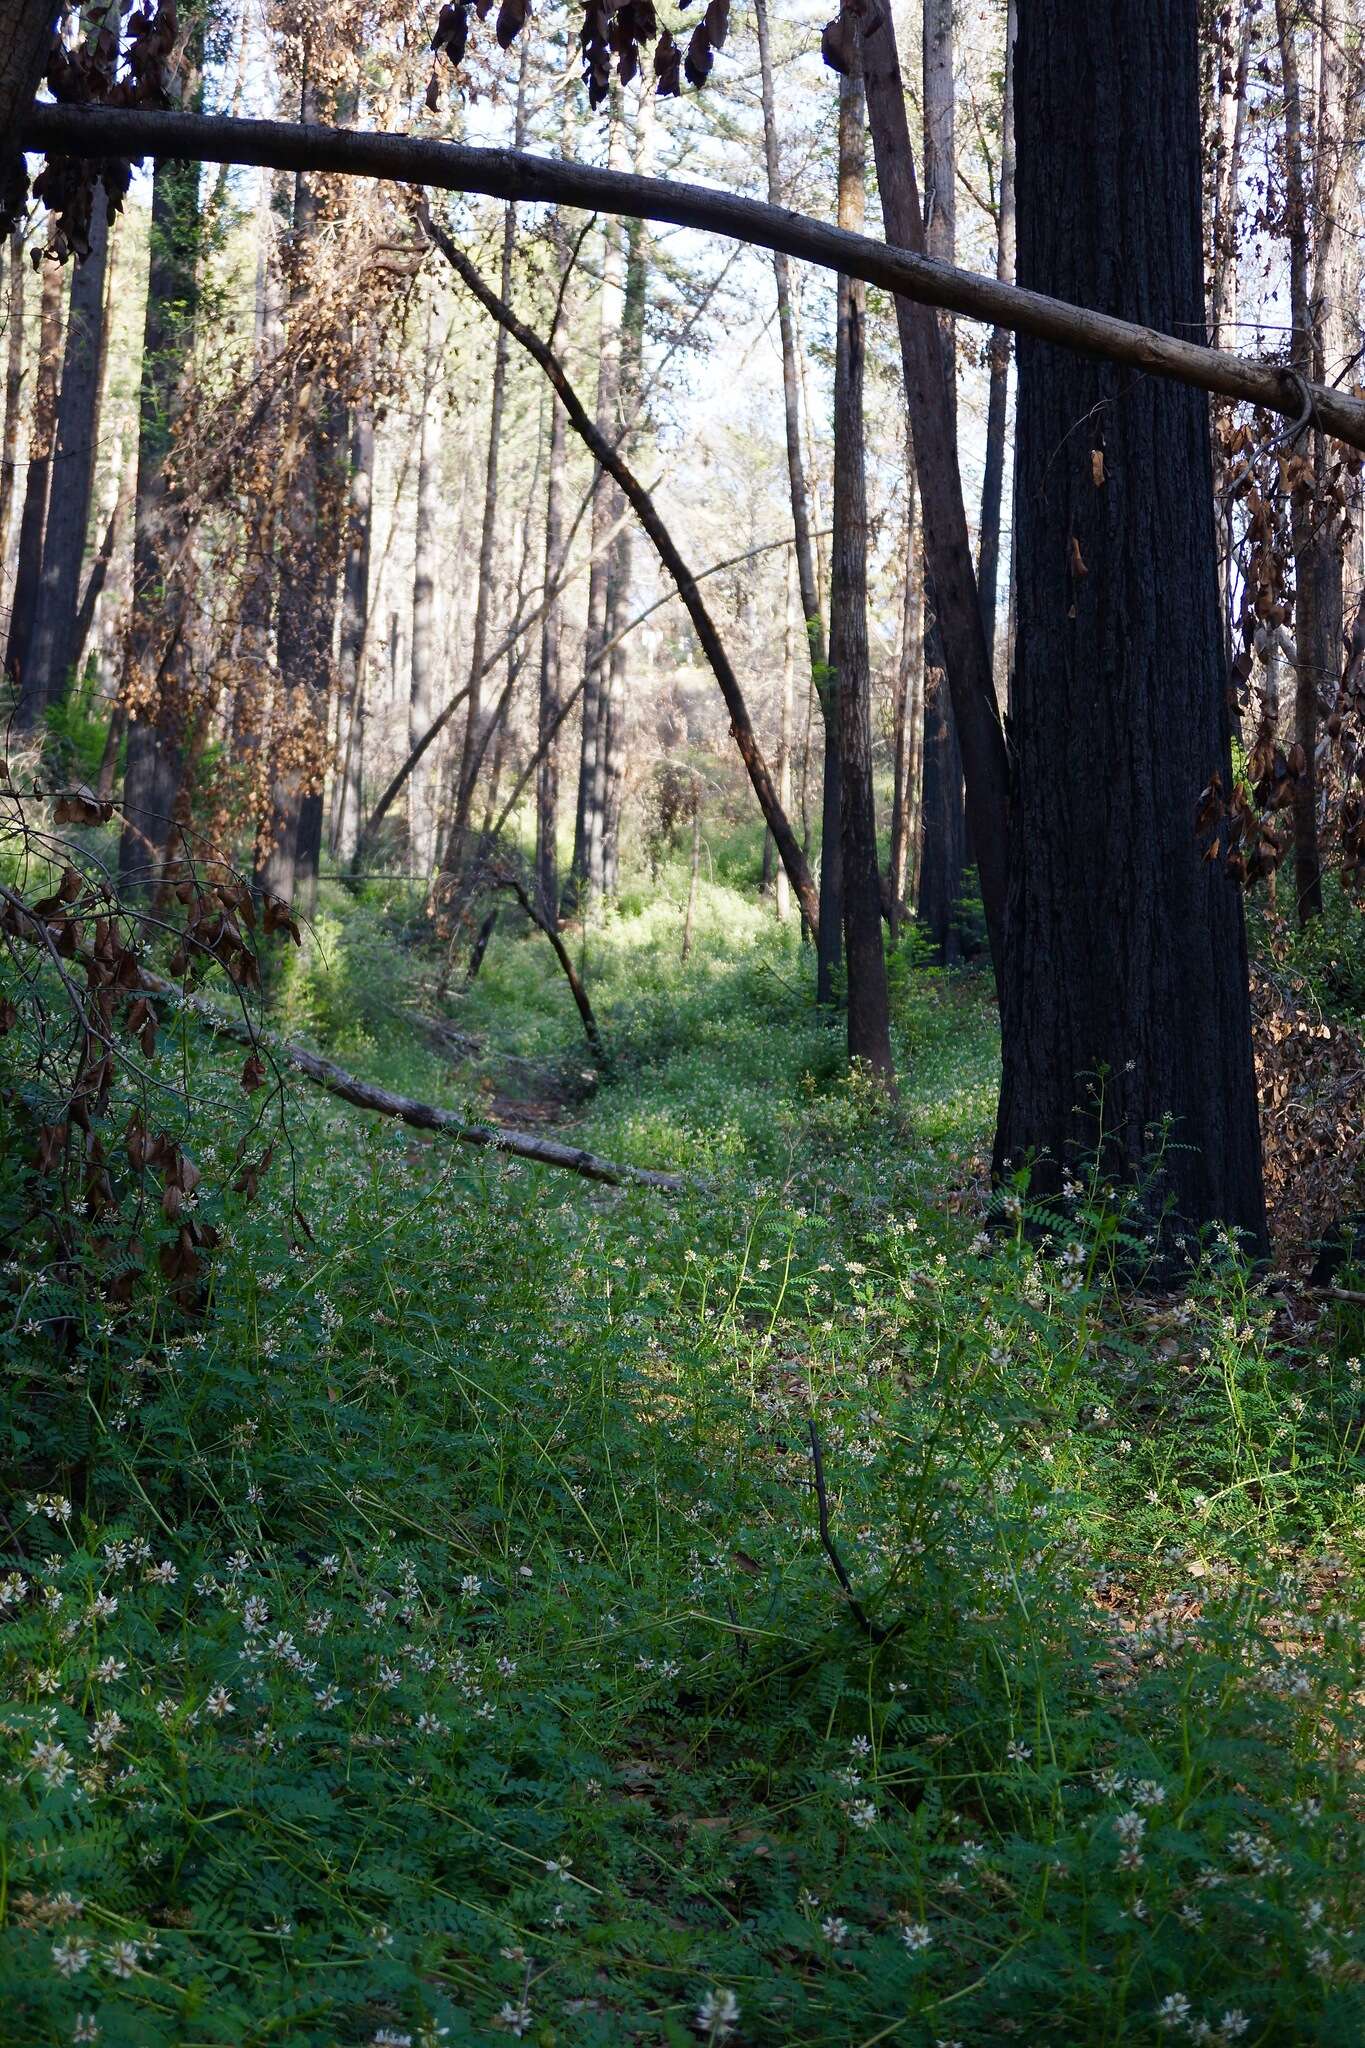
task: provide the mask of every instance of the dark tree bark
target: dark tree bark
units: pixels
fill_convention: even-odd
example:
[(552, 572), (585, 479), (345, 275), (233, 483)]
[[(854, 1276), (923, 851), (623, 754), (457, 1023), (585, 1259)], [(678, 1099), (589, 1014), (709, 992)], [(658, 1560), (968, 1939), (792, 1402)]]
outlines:
[(33, 399), (24, 498), (20, 524), (14, 593), (5, 661), (7, 675), (20, 682), (26, 673), (40, 582), (62, 352), (63, 296), (68, 272), (53, 259), (43, 259), (39, 347)]
[(43, 544), (43, 558), (26, 673), (22, 676), (15, 722), (21, 730), (33, 730), (62, 698), (68, 683), (97, 447), (105, 347), (105, 277), (108, 246), (108, 218), (103, 192), (98, 190), (93, 207), (89, 255), (74, 265)]
[[(834, 405), (834, 468), (830, 654), (837, 698), (843, 911), (847, 970), (847, 1026), (849, 1058), (894, 1087), (888, 988), (882, 938), (881, 891), (873, 788), (866, 569), (868, 540), (864, 444), (865, 286), (857, 280), (839, 278)], [(838, 217), (840, 226), (860, 230), (864, 214), (865, 115), (860, 62), (855, 61), (840, 83), (839, 120)]]
[[(1001, 1174), (1034, 1156), (1033, 1189), (1050, 1195), (1075, 1160), (1098, 1149), (1110, 1174), (1137, 1183), (1172, 1121), (1146, 1200), (1152, 1227), (1169, 1243), (1210, 1223), (1237, 1227), (1261, 1250), (1265, 1234), (1241, 896), (1220, 860), (1205, 860), (1193, 826), (1198, 795), (1216, 771), (1230, 785), (1230, 723), (1219, 633), (1207, 402), (1198, 395), (1020, 341), (1016, 492), (1017, 628), (1012, 725), (1016, 764), (1011, 822), (1012, 870), (1002, 1017), (1003, 1075), (994, 1164)], [(1068, 0), (1020, 0), (1016, 79), (1021, 282), (1079, 303), (1198, 335), (1203, 319), (1197, 0), (1149, 0), (1141, 10), (1104, 0), (1080, 13)]]
[(197, 314), (197, 265), (200, 235), (199, 166), (163, 161), (156, 166), (153, 183), (150, 262), (143, 337), (134, 533), (134, 605), (126, 642), (122, 696), (128, 723), (119, 873), (121, 890), (130, 895), (149, 894), (158, 883), (170, 840), (172, 809), (181, 781), (188, 712), (188, 666), (184, 629), (187, 594), (183, 578), (172, 573), (172, 562), (184, 539), (183, 511), (165, 470), (174, 426), (181, 409)]

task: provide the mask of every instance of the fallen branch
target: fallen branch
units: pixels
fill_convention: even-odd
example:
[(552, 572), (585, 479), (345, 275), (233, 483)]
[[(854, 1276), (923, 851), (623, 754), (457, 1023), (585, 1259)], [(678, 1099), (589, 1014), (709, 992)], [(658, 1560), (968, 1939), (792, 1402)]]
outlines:
[(623, 492), (676, 586), (719, 687), (730, 718), (732, 734), (792, 887), (812, 926), (818, 923), (818, 897), (807, 861), (783, 809), (752, 724), (739, 681), (691, 571), (683, 559), (649, 492), (595, 425), (552, 351), (493, 291), (433, 217), (423, 201), (418, 204), (422, 228), (481, 305), (539, 365), (561, 401), (568, 420), (601, 467)]
[[(1285, 366), (1244, 358), (977, 274), (736, 194), (681, 181), (639, 176), (497, 148), (475, 148), (413, 136), (175, 112), (37, 105), (20, 122), (19, 139), (24, 149), (83, 157), (157, 157), (373, 177), (517, 201), (550, 203), (690, 227), (786, 254), (919, 301), (1296, 418), (1303, 409), (1303, 387)], [(1307, 386), (1320, 431), (1365, 450), (1365, 401), (1332, 386)]]
[(832, 1538), (829, 1522), (827, 1492), (825, 1483), (821, 1443), (813, 1416), (807, 1420), (811, 1448), (821, 1542), (854, 1616), (875, 1643), (881, 1645), (892, 1639), (898, 1631), (899, 1623), (888, 1629), (873, 1621), (867, 1614), (854, 1592), (850, 1578)]
[(248, 1020), (229, 1017), (211, 1003), (144, 969), (140, 979), (147, 992), (186, 1008), (214, 1031), (256, 1051), (265, 1050), (328, 1092), (360, 1108), (399, 1120), (415, 1128), (444, 1132), (462, 1143), (576, 1173), (584, 1178), (609, 1185), (640, 1185), (672, 1193), (684, 1192), (690, 1185), (684, 1177), (609, 1161), (585, 1150), (503, 1126), (468, 1123), (450, 1110), (395, 1094), (358, 1078), (328, 1059), (258, 1029)]

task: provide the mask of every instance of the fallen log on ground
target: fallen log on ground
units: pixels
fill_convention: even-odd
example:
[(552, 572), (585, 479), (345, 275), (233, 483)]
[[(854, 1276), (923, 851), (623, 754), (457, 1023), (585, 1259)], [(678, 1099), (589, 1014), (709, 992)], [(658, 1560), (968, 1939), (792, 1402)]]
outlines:
[(504, 1126), (468, 1122), (452, 1111), (397, 1094), (360, 1079), (328, 1059), (259, 1029), (246, 1017), (231, 1017), (203, 997), (184, 991), (175, 984), (143, 968), (142, 985), (148, 993), (187, 1009), (215, 1032), (260, 1053), (268, 1053), (331, 1094), (362, 1109), (393, 1118), (418, 1129), (440, 1131), (468, 1145), (576, 1173), (583, 1178), (609, 1185), (640, 1185), (671, 1193), (684, 1192), (691, 1185), (685, 1177), (607, 1160), (584, 1149)]

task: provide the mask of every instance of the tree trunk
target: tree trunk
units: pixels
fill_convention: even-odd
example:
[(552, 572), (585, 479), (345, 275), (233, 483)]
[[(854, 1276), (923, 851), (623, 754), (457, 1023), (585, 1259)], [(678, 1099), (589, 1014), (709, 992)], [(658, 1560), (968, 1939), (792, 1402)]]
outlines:
[(898, 938), (901, 919), (913, 900), (919, 864), (910, 857), (920, 842), (920, 796), (923, 762), (924, 705), (924, 598), (923, 553), (918, 530), (918, 496), (912, 467), (908, 476), (902, 600), (901, 640), (897, 668), (893, 738), (893, 793), (888, 884), (890, 929), (893, 945)]
[[(305, 917), (315, 906), (322, 827), (322, 789), (326, 768), (333, 622), (336, 598), (340, 484), (344, 462), (345, 422), (326, 359), (330, 335), (306, 352), (298, 366), (292, 425), (295, 441), (283, 522), (285, 566), (277, 590), (277, 643), (280, 677), (275, 724), (271, 737), (273, 785), (267, 849), (256, 865), (262, 892), (292, 901)], [(304, 303), (314, 281), (322, 203), (315, 179), (301, 172), (295, 183), (293, 218), (295, 316), (306, 319), (317, 310)], [(322, 95), (307, 51), (300, 112), (304, 122), (320, 119)]]
[[(791, 814), (793, 789), (792, 764), (795, 705), (795, 665), (792, 566), (788, 558), (783, 566), (784, 606), (782, 687), (777, 768), (779, 801), (785, 813)], [(790, 884), (785, 868), (777, 861), (774, 885), (776, 915), (779, 923), (785, 923), (790, 915)], [(775, 856), (771, 832), (765, 830), (765, 854), (771, 851)]]
[[(831, 562), (830, 653), (838, 704), (841, 870), (847, 974), (848, 1058), (894, 1088), (887, 978), (882, 939), (881, 896), (872, 772), (870, 663), (866, 611), (867, 513), (864, 444), (865, 286), (856, 280), (839, 278), (834, 405), (834, 487)], [(860, 63), (855, 46), (854, 63), (839, 85), (838, 223), (843, 228), (860, 231), (864, 216), (865, 115)]]
[[(613, 901), (619, 893), (620, 844), (626, 758), (626, 711), (629, 647), (621, 631), (628, 611), (633, 572), (634, 524), (624, 521), (611, 551), (606, 626), (609, 653), (599, 769), (603, 814), (602, 884), (605, 897)], [(637, 219), (625, 223), (620, 372), (618, 408), (622, 454), (632, 460), (642, 396), (641, 388), (650, 238), (645, 223)], [(642, 175), (648, 172), (654, 101), (646, 95), (638, 103), (633, 171)], [(613, 515), (619, 520), (624, 507), (620, 491), (612, 491)]]
[[(469, 671), (468, 704), (450, 828), (442, 856), (442, 874), (458, 874), (472, 807), (476, 757), (481, 758), (483, 712), (482, 685), (494, 575), (499, 501), (499, 464), (506, 393), (509, 338), (500, 327), (495, 342), (490, 392), (489, 432), (485, 468), (485, 484)], [(504, 211), (499, 291), (504, 302), (510, 302), (512, 266), (517, 231), (516, 208), (509, 204)], [(522, 38), (514, 123), (514, 148), (523, 146), (527, 124), (527, 56), (531, 38)]]
[(74, 264), (43, 546), (43, 559), (26, 674), (22, 677), (16, 719), (19, 730), (34, 730), (65, 694), (72, 658), (72, 630), (77, 612), (98, 436), (106, 328), (104, 291), (108, 240), (107, 208), (102, 191), (97, 191), (92, 214), (89, 256)]
[[(935, 591), (930, 577), (927, 595), (932, 615), (926, 641), (925, 709), (921, 868), (917, 915), (941, 962), (954, 965), (961, 956), (958, 904), (963, 894), (967, 849), (962, 765)], [(943, 263), (956, 261), (956, 153), (953, 0), (925, 0), (923, 16), (924, 236), (928, 254)], [(956, 450), (956, 324), (951, 314), (940, 313), (938, 323), (946, 388), (945, 421)]]
[[(609, 635), (610, 558), (600, 542), (618, 514), (618, 495), (604, 476), (597, 481), (592, 514), (593, 561), (590, 572), (584, 648), (585, 675), (581, 702), (580, 759), (572, 862), (562, 909), (571, 915), (602, 894), (604, 886), (605, 750), (610, 677), (600, 658)], [(621, 222), (609, 219), (604, 223), (597, 362), (598, 370), (594, 420), (598, 433), (614, 446), (619, 436), (622, 329), (624, 313), (624, 252)], [(622, 151), (622, 112), (620, 94), (614, 90), (611, 98), (609, 155), (619, 164)]]
[[(940, 340), (934, 313), (928, 306), (897, 297), (896, 310), (926, 544), (926, 568), (932, 587), (966, 777), (967, 816), (979, 878), (998, 987), (1002, 971), (1008, 857), (1008, 762), (980, 612)], [(887, 11), (867, 37), (863, 49), (869, 120), (888, 242), (922, 254), (924, 237), (893, 24)]]
[[(541, 622), (537, 735), (540, 752), (536, 781), (536, 876), (542, 910), (551, 919), (558, 915), (558, 835), (559, 757), (558, 726), (561, 704), (563, 611), (557, 594), (548, 603)], [(567, 434), (563, 408), (554, 392), (550, 393), (551, 416), (546, 491), (544, 575), (547, 591), (562, 573), (563, 515), (567, 460)]]
[(3, 448), (0, 452), (0, 586), (3, 582), (8, 554), (16, 470), (23, 367), (23, 326), (26, 264), (22, 232), (16, 230), (10, 239), (8, 326), (4, 410)]
[[(817, 999), (824, 1004), (834, 1000), (833, 974), (839, 963), (841, 942), (838, 747), (826, 672), (826, 643), (801, 432), (801, 369), (788, 256), (779, 250), (773, 256), (783, 380), (785, 442), (793, 521), (796, 573), (812, 683), (825, 725), (820, 891), (823, 913), (817, 940)], [(767, 0), (755, 0), (768, 200), (774, 207), (784, 204)]]
[(42, 555), (50, 483), (62, 350), (63, 294), (67, 273), (52, 257), (44, 257), (42, 272), (39, 349), (30, 423), (24, 502), (21, 516), (13, 598), (5, 660), (6, 674), (21, 685), (27, 671), (42, 568)]
[[(352, 407), (346, 548), (343, 571), (341, 628), (339, 654), (341, 702), (340, 744), (330, 837), (331, 857), (347, 864), (357, 845), (363, 809), (363, 783), (375, 431), (373, 404), (364, 391)], [(366, 358), (373, 361), (373, 337), (367, 337)]]
[(54, 0), (13, 0), (0, 31), (0, 233), (8, 234), (20, 217), (27, 194), (27, 181), (17, 139), (20, 126), (29, 112), (41, 83), (60, 11)]
[[(1318, 728), (1318, 696), (1329, 621), (1324, 618), (1316, 485), (1321, 464), (1315, 436), (1307, 442), (1311, 474), (1300, 478), (1291, 489), (1291, 529), (1295, 569), (1295, 640), (1297, 649), (1294, 726), (1297, 759), (1292, 798), (1295, 898), (1298, 921), (1302, 926), (1321, 913), (1323, 900), (1318, 830), (1316, 764)], [(1302, 377), (1312, 377), (1316, 335), (1309, 276), (1311, 231), (1302, 102), (1295, 34), (1298, 13), (1291, 0), (1276, 0), (1285, 119), (1285, 206), (1290, 259), (1291, 356)]]
[[(438, 642), (437, 621), (437, 575), (440, 558), (441, 466), (444, 408), (443, 360), (445, 344), (438, 294), (434, 286), (428, 304), (424, 355), (417, 485), (408, 723), (409, 746), (414, 745), (432, 722)], [(429, 877), (435, 857), (433, 804), (435, 792), (430, 755), (411, 774), (408, 791), (410, 862), (415, 875)], [(495, 469), (492, 488), (496, 491)]]
[[(1236, 1227), (1261, 1251), (1265, 1233), (1241, 895), (1219, 859), (1206, 860), (1193, 823), (1200, 794), (1216, 772), (1230, 788), (1230, 722), (1218, 622), (1207, 401), (1187, 391), (1085, 361), (1029, 338), (1019, 344), (1016, 461), (1017, 634), (1011, 721), (1016, 764), (1002, 1025), (1003, 1073), (994, 1165), (1002, 1175), (1030, 1162), (1034, 1196), (1049, 1197), (1096, 1152), (1107, 1175), (1140, 1187), (1149, 1229), (1171, 1252), (1208, 1224)], [(1020, 0), (1016, 84), (1021, 282), (1076, 302), (1196, 335), (1204, 322), (1197, 0), (1151, 0), (1139, 11), (1108, 1), (1079, 14), (1069, 0)]]
[(165, 471), (175, 425), (183, 408), (197, 313), (199, 232), (199, 167), (166, 160), (156, 163), (153, 182), (150, 259), (143, 337), (134, 531), (134, 602), (126, 642), (121, 701), (128, 723), (119, 865), (120, 888), (128, 896), (152, 894), (170, 846), (173, 805), (180, 786), (188, 716), (189, 664), (185, 641), (186, 587), (172, 566), (185, 538), (184, 511)]
[[(978, 578), (988, 655), (994, 668), (998, 600), (1001, 515), (1011, 347), (1009, 331), (998, 324), (992, 330), (989, 345), (990, 377), (979, 540)], [(997, 277), (1005, 283), (1014, 283), (1016, 234), (1013, 93), (1013, 56), (1018, 0), (1007, 0), (1000, 173), (998, 190)]]

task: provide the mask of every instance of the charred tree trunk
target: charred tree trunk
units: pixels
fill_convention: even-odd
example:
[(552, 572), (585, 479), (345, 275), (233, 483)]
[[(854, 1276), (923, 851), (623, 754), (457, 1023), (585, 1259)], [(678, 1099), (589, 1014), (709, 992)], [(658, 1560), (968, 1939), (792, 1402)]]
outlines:
[(27, 672), (42, 566), (42, 553), (50, 483), (62, 349), (63, 289), (66, 282), (66, 269), (49, 256), (43, 260), (39, 348), (32, 405), (24, 499), (20, 525), (13, 601), (5, 661), (6, 673), (20, 685)]
[(150, 894), (158, 883), (169, 846), (173, 805), (180, 785), (188, 708), (188, 664), (184, 633), (187, 591), (171, 565), (184, 537), (184, 513), (166, 470), (176, 421), (183, 406), (197, 311), (199, 232), (199, 166), (161, 160), (153, 179), (150, 264), (143, 340), (134, 532), (134, 603), (125, 650), (122, 703), (128, 723), (123, 822), (119, 854), (120, 888), (129, 895)]
[[(1016, 513), (1017, 626), (1012, 724), (1016, 760), (996, 1172), (1032, 1163), (1034, 1194), (1054, 1196), (1074, 1162), (1097, 1154), (1109, 1175), (1143, 1187), (1151, 1231), (1174, 1253), (1206, 1224), (1236, 1227), (1260, 1250), (1265, 1234), (1241, 896), (1220, 859), (1206, 860), (1193, 823), (1200, 793), (1216, 772), (1231, 786), (1229, 713), (1218, 620), (1207, 401), (1202, 396), (1024, 339), (1019, 346)], [(1151, 0), (1139, 11), (1108, 0), (1079, 14), (1069, 0), (1020, 0), (1016, 80), (1021, 284), (1088, 306), (1198, 335), (1203, 311), (1197, 0)]]
[[(838, 704), (841, 870), (847, 974), (847, 1022), (849, 1058), (894, 1087), (872, 770), (870, 662), (866, 610), (867, 513), (864, 444), (865, 285), (844, 277), (839, 278), (834, 407), (834, 471), (830, 654)], [(853, 65), (840, 81), (839, 124), (838, 223), (859, 232), (864, 216), (865, 115), (860, 63), (855, 46)]]
[(89, 255), (74, 266), (43, 543), (43, 557), (26, 672), (22, 678), (15, 721), (21, 730), (34, 730), (64, 694), (69, 675), (97, 447), (105, 342), (105, 278), (108, 243), (107, 208), (102, 190), (96, 193), (92, 214)]

